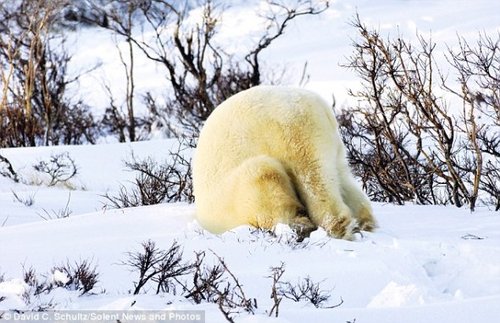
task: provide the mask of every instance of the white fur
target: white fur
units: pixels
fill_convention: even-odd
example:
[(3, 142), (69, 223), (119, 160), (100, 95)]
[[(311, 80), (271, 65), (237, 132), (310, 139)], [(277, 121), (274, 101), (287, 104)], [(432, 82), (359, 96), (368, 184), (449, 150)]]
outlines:
[(353, 227), (370, 230), (376, 226), (369, 201), (354, 181), (345, 158), (345, 150), (339, 135), (337, 123), (330, 107), (318, 95), (302, 89), (267, 86), (258, 86), (234, 95), (217, 107), (206, 122), (201, 132), (193, 163), (193, 176), (197, 218), (206, 229), (215, 233), (220, 233), (240, 225), (247, 224), (270, 229), (278, 223), (285, 223), (304, 227), (321, 226), (332, 236), (348, 239), (352, 238)]

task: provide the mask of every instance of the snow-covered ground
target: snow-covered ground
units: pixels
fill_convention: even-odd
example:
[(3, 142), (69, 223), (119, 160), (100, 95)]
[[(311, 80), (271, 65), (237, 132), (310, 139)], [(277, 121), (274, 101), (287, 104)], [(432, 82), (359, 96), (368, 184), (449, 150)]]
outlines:
[[(155, 295), (153, 286), (146, 288), (144, 294), (130, 295), (138, 275), (122, 264), (127, 258), (127, 252), (140, 250), (140, 244), (148, 240), (155, 241), (160, 248), (168, 249), (175, 240), (183, 247), (185, 259), (194, 259), (194, 252), (206, 251), (208, 256), (214, 253), (223, 258), (229, 268), (238, 278), (247, 296), (258, 299), (256, 315), (241, 314), (235, 318), (237, 322), (308, 322), (313, 318), (318, 322), (398, 322), (496, 322), (500, 311), (500, 217), (493, 212), (483, 209), (474, 214), (451, 207), (374, 205), (380, 228), (376, 233), (365, 233), (353, 242), (331, 239), (321, 230), (314, 232), (310, 238), (298, 244), (289, 241), (287, 227), (279, 227), (276, 237), (242, 227), (218, 236), (203, 231), (193, 218), (194, 210), (193, 205), (173, 204), (118, 210), (103, 209), (92, 212), (72, 215), (68, 218), (5, 226), (0, 229), (0, 247), (1, 271), (6, 279), (0, 286), (0, 294), (7, 297), (0, 305), (1, 310), (15, 309), (22, 310), (50, 304), (56, 309), (163, 309), (204, 309), (207, 322), (223, 322), (224, 318), (215, 304), (194, 305), (187, 300), (168, 294)], [(49, 273), (51, 268), (57, 265), (89, 259), (97, 268), (100, 283), (93, 289), (94, 295), (79, 296), (79, 292), (62, 289), (33, 298), (30, 304), (23, 303), (23, 295), (29, 288), (21, 281), (23, 268), (35, 268), (39, 274)], [(282, 301), (279, 319), (267, 318), (267, 312), (272, 308), (270, 268), (279, 266), (282, 261), (285, 265), (284, 281), (295, 282), (302, 278), (309, 277), (331, 296), (325, 307), (344, 302), (337, 308), (316, 308), (306, 302)], [(30, 214), (38, 203), (38, 194), (33, 207), (21, 207), (13, 203), (2, 203), (2, 216), (20, 207)], [(65, 192), (51, 191), (43, 200), (65, 203)], [(85, 192), (73, 191), (72, 196), (84, 196)], [(10, 192), (4, 192), (2, 200), (6, 201)], [(90, 202), (86, 209), (93, 208)]]
[[(138, 295), (131, 294), (137, 275), (121, 263), (127, 259), (127, 252), (140, 250), (140, 244), (150, 239), (166, 250), (175, 240), (183, 247), (185, 260), (194, 259), (195, 252), (206, 251), (208, 261), (216, 261), (214, 253), (222, 258), (241, 283), (246, 296), (257, 299), (258, 305), (254, 316), (244, 312), (235, 315), (235, 322), (438, 322), (442, 323), (473, 322), (497, 322), (500, 315), (500, 215), (483, 207), (472, 215), (468, 210), (451, 207), (375, 204), (374, 208), (380, 227), (375, 233), (365, 233), (353, 242), (331, 239), (320, 229), (299, 245), (290, 242), (288, 228), (279, 226), (276, 237), (244, 227), (216, 236), (203, 231), (193, 218), (194, 206), (185, 204), (162, 205), (118, 210), (106, 208), (104, 194), (115, 193), (120, 184), (126, 184), (135, 177), (123, 164), (133, 154), (139, 157), (152, 156), (161, 162), (178, 145), (173, 140), (156, 140), (131, 144), (105, 144), (93, 146), (0, 149), (0, 154), (8, 158), (26, 182), (18, 185), (0, 176), (0, 282), (0, 314), (46, 306), (57, 309), (186, 309), (205, 310), (206, 322), (225, 322), (216, 304), (194, 304), (180, 296), (164, 293), (157, 295), (151, 285)], [(454, 45), (458, 33), (473, 40), (479, 32), (494, 33), (500, 29), (500, 1), (488, 1), (346, 0), (334, 2), (324, 15), (297, 20), (263, 57), (269, 66), (287, 66), (290, 72), (289, 84), (296, 84), (303, 64), (307, 61), (310, 81), (306, 86), (329, 99), (334, 91), (339, 103), (347, 99), (346, 88), (358, 85), (355, 76), (338, 66), (350, 52), (349, 45), (354, 32), (348, 23), (357, 10), (363, 20), (384, 32), (414, 37), (417, 30), (424, 33), (432, 32), (433, 40)], [(99, 85), (103, 75), (117, 92), (122, 86), (121, 64), (116, 62), (116, 50), (106, 34), (83, 30), (78, 43), (83, 47), (74, 57), (82, 69), (99, 60), (103, 62), (102, 68), (82, 78), (77, 92), (102, 109), (107, 99)], [(99, 282), (91, 293), (79, 297), (80, 292), (59, 288), (27, 300), (28, 287), (22, 280), (23, 268), (33, 267), (41, 277), (46, 276), (55, 265), (88, 259), (97, 267)], [(284, 281), (296, 282), (308, 276), (331, 296), (322, 309), (305, 302), (282, 301), (278, 318), (267, 316), (272, 306), (270, 268), (279, 266), (282, 261), (285, 265)], [(48, 187), (43, 184), (45, 180), (31, 165), (60, 152), (68, 152), (78, 167), (78, 175), (67, 185)], [(255, 31), (249, 11), (256, 1), (239, 1), (227, 12), (227, 30), (220, 35), (229, 42)], [(139, 89), (149, 89), (162, 84), (161, 71), (153, 66), (139, 63), (140, 71), (136, 77)], [(32, 206), (27, 206), (15, 199), (14, 194), (22, 200), (33, 200)], [(70, 217), (56, 219), (63, 209), (69, 210)], [(341, 303), (337, 308), (326, 308)]]

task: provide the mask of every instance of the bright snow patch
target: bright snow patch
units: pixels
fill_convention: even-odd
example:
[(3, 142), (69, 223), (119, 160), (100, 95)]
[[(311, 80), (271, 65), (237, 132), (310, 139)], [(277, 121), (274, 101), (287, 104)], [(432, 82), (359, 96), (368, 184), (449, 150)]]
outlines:
[[(76, 292), (60, 289), (48, 295), (42, 295), (40, 302), (50, 300), (56, 309), (145, 309), (164, 309), (181, 308), (206, 310), (207, 322), (220, 322), (222, 317), (215, 304), (194, 305), (181, 297), (170, 294), (155, 295), (152, 285), (139, 295), (130, 294), (137, 276), (121, 263), (127, 258), (127, 252), (139, 250), (141, 242), (151, 239), (161, 248), (168, 248), (174, 240), (182, 246), (186, 259), (194, 259), (194, 251), (205, 251), (210, 262), (215, 263), (214, 253), (223, 258), (227, 265), (240, 281), (246, 294), (258, 300), (257, 316), (241, 313), (239, 317), (245, 322), (269, 322), (266, 313), (272, 308), (270, 268), (285, 263), (284, 281), (296, 282), (302, 278), (309, 277), (331, 296), (325, 307), (344, 302), (339, 308), (317, 308), (306, 302), (296, 303), (287, 299), (282, 302), (278, 322), (303, 322), (314, 316), (322, 323), (334, 319), (343, 323), (350, 320), (377, 322), (395, 322), (404, 318), (404, 322), (422, 322), (437, 315), (441, 322), (473, 322), (478, 308), (483, 322), (494, 322), (500, 313), (498, 306), (491, 306), (500, 300), (500, 217), (493, 212), (482, 210), (472, 216), (468, 211), (449, 207), (396, 206), (375, 204), (375, 211), (380, 222), (380, 229), (374, 233), (365, 233), (354, 242), (332, 239), (326, 236), (324, 230), (318, 230), (301, 243), (295, 242), (288, 227), (281, 224), (273, 236), (244, 226), (220, 235), (214, 235), (202, 230), (193, 218), (193, 205), (173, 204), (118, 210), (105, 210), (85, 215), (0, 228), (0, 259), (4, 259), (0, 271), (5, 273), (6, 282), (0, 284), (0, 296), (5, 295), (8, 301), (0, 302), (0, 309), (6, 310), (23, 304), (21, 296), (26, 288), (20, 279), (23, 265), (35, 268), (40, 272), (48, 272), (52, 266), (68, 261), (91, 258), (98, 268), (100, 288), (96, 294), (83, 296)], [(66, 280), (65, 274), (54, 272), (54, 279), (62, 282)]]

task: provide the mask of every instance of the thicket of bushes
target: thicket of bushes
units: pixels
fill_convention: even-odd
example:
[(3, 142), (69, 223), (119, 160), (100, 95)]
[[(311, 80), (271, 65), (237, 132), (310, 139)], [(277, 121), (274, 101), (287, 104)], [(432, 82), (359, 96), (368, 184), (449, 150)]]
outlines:
[(0, 100), (0, 147), (94, 143), (98, 135), (97, 123), (88, 106), (82, 100), (69, 97), (66, 92), (69, 85), (77, 80), (78, 76), (70, 77), (67, 72), (71, 57), (65, 47), (65, 35), (56, 29), (57, 15), (64, 1), (32, 1), (24, 0), (13, 2), (1, 2), (0, 7), (0, 80), (1, 87)]
[(452, 204), (459, 207), (467, 205), (472, 211), (480, 201), (494, 206), (496, 210), (500, 210), (500, 33), (494, 36), (479, 34), (476, 42), (472, 44), (460, 37), (458, 49), (449, 48), (445, 56), (447, 64), (443, 66), (436, 66), (435, 42), (420, 36), (416, 45), (401, 38), (385, 38), (376, 30), (369, 30), (357, 16), (352, 24), (359, 34), (353, 44), (354, 50), (344, 66), (355, 71), (361, 80), (361, 89), (349, 93), (358, 100), (358, 105), (345, 108), (337, 115), (350, 162), (372, 200), (402, 204), (408, 200), (421, 204)]
[[(307, 0), (301, 0), (287, 6), (284, 1), (269, 1), (269, 11), (266, 15), (267, 24), (252, 48), (239, 60), (213, 40), (221, 26), (222, 2), (207, 0), (201, 1), (202, 15), (196, 23), (188, 19), (191, 7), (190, 2), (157, 0), (98, 0), (82, 2), (67, 0), (23, 0), (0, 4), (0, 82), (2, 91), (0, 95), (0, 147), (94, 143), (102, 135), (114, 135), (120, 141), (147, 139), (153, 127), (161, 130), (169, 136), (196, 136), (203, 122), (218, 104), (233, 94), (263, 82), (260, 54), (283, 34), (290, 21), (303, 15), (316, 15), (328, 8), (328, 2), (317, 4)], [(125, 97), (115, 98), (109, 90), (109, 104), (103, 117), (96, 117), (83, 99), (71, 97), (67, 92), (67, 87), (82, 75), (68, 75), (68, 68), (72, 58), (66, 46), (66, 28), (78, 28), (82, 25), (92, 28), (105, 28), (129, 45), (124, 49), (117, 49), (126, 75), (123, 85)], [(142, 55), (158, 66), (170, 86), (161, 99), (149, 93), (140, 93), (136, 90), (135, 65), (138, 55)], [(140, 99), (148, 112), (138, 114), (136, 104)]]
[[(213, 40), (219, 31), (223, 7), (214, 0), (202, 0), (202, 15), (195, 25), (189, 18), (189, 2), (158, 0), (99, 0), (83, 2), (67, 0), (23, 0), (0, 4), (0, 147), (94, 143), (100, 136), (111, 135), (122, 141), (146, 140), (153, 129), (160, 129), (169, 137), (196, 137), (204, 121), (219, 103), (235, 93), (268, 80), (263, 80), (261, 53), (283, 34), (290, 21), (304, 15), (317, 15), (327, 9), (329, 3), (300, 0), (293, 3), (268, 0), (270, 11), (265, 14), (267, 24), (253, 47), (238, 60)], [(355, 72), (361, 80), (361, 88), (350, 93), (358, 102), (358, 106), (344, 107), (337, 115), (351, 164), (372, 200), (399, 203), (411, 201), (421, 204), (452, 204), (474, 209), (478, 203), (486, 203), (500, 209), (500, 35), (481, 34), (473, 44), (460, 37), (458, 49), (449, 49), (446, 55), (446, 66), (436, 66), (435, 42), (420, 36), (415, 45), (401, 37), (385, 38), (376, 30), (369, 30), (357, 16), (352, 23), (358, 34), (353, 43), (353, 52), (344, 65)], [(72, 58), (65, 46), (65, 28), (78, 28), (82, 25), (109, 30), (129, 45), (118, 53), (126, 75), (124, 80), (125, 98), (114, 98), (110, 91), (109, 104), (103, 117), (96, 117), (84, 100), (67, 95), (67, 87), (80, 76), (69, 76), (67, 70)], [(189, 167), (182, 167), (184, 173), (171, 172), (172, 168), (155, 169), (146, 162), (131, 163), (140, 174), (135, 191), (123, 192), (114, 202), (133, 205), (169, 200), (167, 188), (149, 175), (172, 174), (183, 180), (178, 185), (189, 184)], [(136, 91), (135, 64), (138, 55), (143, 55), (163, 69), (169, 87), (161, 98)], [(0, 156), (0, 174), (18, 180), (9, 161)], [(138, 114), (136, 104), (141, 98), (147, 112)], [(136, 30), (154, 30), (153, 37), (146, 37)], [(186, 196), (172, 200), (190, 200), (188, 187)]]
[[(262, 308), (264, 304), (269, 304), (268, 300), (256, 299), (245, 292), (246, 286), (241, 283), (236, 273), (232, 271), (224, 259), (212, 251), (195, 251), (193, 256), (185, 256), (182, 248), (175, 239), (168, 249), (160, 249), (154, 241), (148, 240), (141, 243), (139, 250), (126, 253), (126, 258), (118, 264), (126, 267), (134, 276), (134, 282), (124, 282), (124, 286), (130, 286), (129, 294), (166, 294), (182, 296), (185, 301), (194, 304), (215, 303), (228, 322), (235, 322), (234, 318), (242, 313), (261, 314), (278, 317), (282, 300), (287, 299), (296, 303), (311, 304), (317, 308), (330, 309), (343, 305), (342, 297), (338, 303), (331, 304), (332, 291), (323, 289), (320, 282), (315, 281), (308, 276), (298, 277), (295, 283), (283, 278), (287, 267), (282, 261), (278, 266), (269, 268), (269, 276), (260, 277), (270, 281), (269, 293), (272, 301), (270, 308)], [(40, 312), (52, 310), (58, 306), (51, 296), (54, 291), (62, 288), (76, 293), (80, 296), (89, 296), (104, 293), (105, 289), (99, 282), (100, 275), (97, 266), (90, 260), (81, 260), (73, 262), (67, 261), (61, 265), (53, 266), (48, 273), (40, 274), (32, 267), (27, 268), (23, 266), (23, 280), (26, 288), (21, 296), (28, 310)], [(266, 233), (255, 231), (257, 237), (273, 243), (288, 243), (271, 237), (261, 235)], [(0, 303), (11, 296), (0, 295)], [(4, 275), (0, 274), (0, 284), (5, 280)], [(0, 319), (5, 312), (0, 311)]]

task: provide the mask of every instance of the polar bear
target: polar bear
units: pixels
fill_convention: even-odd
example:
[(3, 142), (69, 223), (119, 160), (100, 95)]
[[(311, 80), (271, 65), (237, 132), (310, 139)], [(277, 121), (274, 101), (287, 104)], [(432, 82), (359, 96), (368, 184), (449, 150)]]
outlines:
[(318, 227), (324, 228), (333, 237), (353, 240), (353, 232), (361, 230), (372, 231), (376, 226), (369, 200), (354, 181), (346, 161), (345, 150), (339, 134), (337, 122), (328, 104), (314, 93), (303, 89), (272, 86), (256, 86), (232, 96), (217, 107), (207, 120), (201, 131), (193, 162), (193, 184), (197, 219), (202, 226), (212, 233), (221, 233), (241, 225), (249, 225), (270, 230), (278, 223), (288, 224), (305, 236)]

